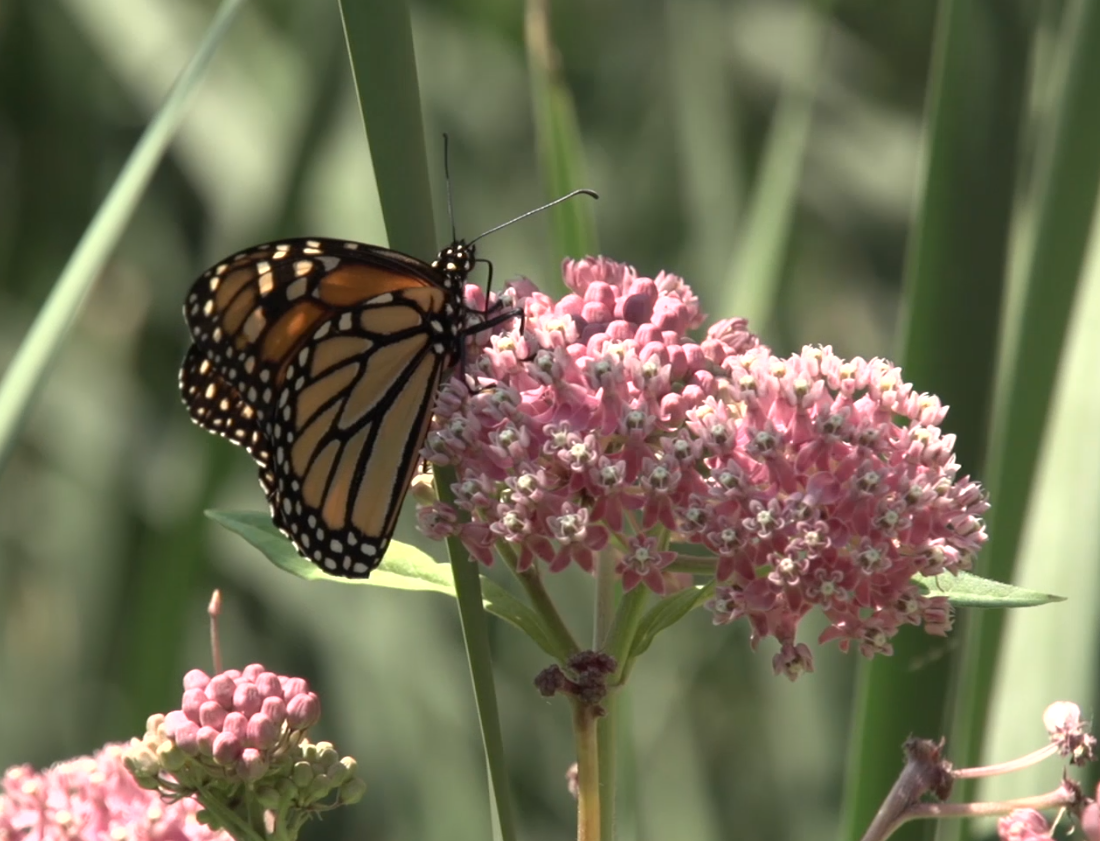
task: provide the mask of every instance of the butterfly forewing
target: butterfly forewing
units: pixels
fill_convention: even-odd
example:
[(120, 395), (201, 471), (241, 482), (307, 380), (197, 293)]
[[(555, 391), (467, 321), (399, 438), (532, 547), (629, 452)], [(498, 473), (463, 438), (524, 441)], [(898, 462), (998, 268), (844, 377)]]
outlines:
[(235, 385), (246, 401), (263, 416), (282, 383), (286, 367), (314, 332), (341, 312), (357, 307), (374, 297), (407, 289), (438, 288), (440, 277), (430, 266), (400, 253), (371, 246), (326, 239), (293, 239), (258, 246), (210, 268), (193, 284), (185, 305), (185, 317), (193, 340), (227, 381)]

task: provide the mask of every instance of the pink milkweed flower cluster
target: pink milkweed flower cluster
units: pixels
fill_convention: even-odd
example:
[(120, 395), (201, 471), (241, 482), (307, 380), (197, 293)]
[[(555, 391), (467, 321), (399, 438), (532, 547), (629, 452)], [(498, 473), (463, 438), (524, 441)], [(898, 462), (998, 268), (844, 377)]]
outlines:
[[(366, 789), (356, 774), (354, 758), (340, 756), (329, 742), (310, 743), (305, 734), (320, 719), (320, 701), (303, 678), (278, 675), (255, 663), (242, 670), (231, 669), (212, 676), (196, 668), (185, 675), (181, 709), (150, 716), (144, 738), (132, 740), (125, 762), (140, 784), (173, 798), (195, 795), (209, 811), (209, 817), (216, 825), (227, 811), (240, 813), (242, 821), (265, 811), (280, 829), (282, 837), (294, 838), (298, 826), (315, 812), (358, 801)], [(320, 802), (331, 795), (332, 802)]]
[[(598, 554), (612, 552), (624, 589), (643, 585), (662, 596), (692, 581), (676, 571), (691, 543), (690, 570), (699, 573), (701, 554), (709, 559), (714, 623), (749, 620), (753, 645), (772, 635), (781, 645), (772, 665), (791, 678), (813, 667), (809, 648), (796, 639), (797, 624), (816, 607), (830, 622), (822, 637), (870, 655), (891, 652), (890, 638), (906, 623), (943, 635), (952, 624), (947, 600), (925, 594), (911, 578), (967, 570), (986, 537), (980, 516), (988, 506), (980, 485), (958, 474), (952, 436), (939, 430), (946, 411), (935, 396), (918, 393), (886, 359), (840, 359), (830, 347), (808, 346), (789, 356), (777, 356), (737, 319), (718, 320), (698, 342), (689, 335), (705, 322), (697, 299), (683, 279), (667, 273), (642, 278), (629, 266), (601, 258), (564, 262), (563, 276), (570, 293), (557, 302), (523, 279), (504, 293), (525, 311), (524, 327), (491, 336), (474, 366), (480, 388), (473, 391), (457, 376), (443, 388), (423, 454), (428, 461), (457, 469), (456, 508), (439, 502), (420, 508), (420, 527), (433, 538), (457, 534), (478, 561), (491, 564), (494, 551), (512, 559), (519, 572), (538, 562), (555, 572), (574, 564), (590, 571)], [(470, 286), (466, 302), (476, 311), (485, 311), (484, 294)]]
[(138, 841), (230, 841), (230, 835), (203, 825), (196, 818), (201, 806), (189, 798), (166, 803), (157, 792), (140, 787), (124, 764), (125, 745), (109, 744), (91, 756), (64, 761), (38, 773), (26, 765), (8, 769), (2, 779), (3, 792), (0, 796), (0, 838), (24, 841), (115, 841), (120, 838)]

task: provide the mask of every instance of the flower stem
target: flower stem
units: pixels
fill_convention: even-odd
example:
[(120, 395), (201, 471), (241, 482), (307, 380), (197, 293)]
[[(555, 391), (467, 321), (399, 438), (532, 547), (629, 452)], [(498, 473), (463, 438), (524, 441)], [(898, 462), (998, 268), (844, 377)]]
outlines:
[(578, 841), (601, 841), (601, 800), (597, 719), (595, 708), (575, 698), (572, 702), (574, 731), (578, 770)]
[(612, 689), (601, 704), (606, 714), (599, 718), (596, 728), (598, 743), (598, 752), (601, 838), (615, 839), (615, 820), (617, 785), (617, 732), (619, 725), (618, 715), (620, 690)]
[(518, 560), (513, 550), (504, 541), (500, 541), (495, 548), (502, 559), (516, 577), (529, 598), (532, 607), (544, 621), (549, 632), (554, 638), (561, 649), (573, 654), (580, 652), (580, 647), (562, 618), (549, 594), (544, 587), (536, 566), (531, 567), (521, 572), (517, 570)]
[(615, 616), (616, 588), (617, 579), (615, 573), (617, 561), (615, 553), (604, 551), (597, 554), (595, 574), (595, 596), (594, 613), (593, 650), (603, 650)]
[(641, 618), (648, 599), (649, 589), (643, 586), (639, 586), (624, 594), (605, 640), (603, 650), (616, 659), (616, 672), (611, 684), (616, 685), (620, 684), (629, 667), (629, 653)]

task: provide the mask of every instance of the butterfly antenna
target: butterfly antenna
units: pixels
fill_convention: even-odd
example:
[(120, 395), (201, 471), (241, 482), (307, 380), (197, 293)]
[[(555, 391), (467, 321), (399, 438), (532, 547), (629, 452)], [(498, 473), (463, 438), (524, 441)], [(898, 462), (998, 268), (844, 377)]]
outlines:
[(449, 135), (445, 132), (443, 133), (444, 153), (444, 168), (446, 191), (448, 215), (452, 230), (452, 242), (457, 242), (457, 234), (455, 224), (450, 176), (449, 173)]
[(526, 212), (506, 222), (496, 226), (484, 232), (467, 243), (472, 244), (492, 233), (500, 230), (532, 215), (539, 213), (565, 201), (582, 194), (598, 199), (598, 194), (593, 190), (581, 188), (571, 192), (532, 210)]

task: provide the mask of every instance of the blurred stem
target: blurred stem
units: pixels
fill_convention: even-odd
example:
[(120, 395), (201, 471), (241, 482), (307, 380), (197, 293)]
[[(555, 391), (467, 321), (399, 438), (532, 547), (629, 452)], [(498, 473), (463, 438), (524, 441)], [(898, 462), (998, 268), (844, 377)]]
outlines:
[(615, 826), (617, 783), (617, 741), (619, 696), (622, 690), (612, 688), (602, 705), (606, 713), (597, 722), (600, 803), (600, 827), (603, 838), (615, 839)]
[(598, 841), (601, 837), (601, 818), (599, 748), (596, 708), (577, 699), (572, 699), (573, 721), (578, 770), (578, 841)]
[(511, 546), (503, 541), (496, 546), (498, 553), (523, 587), (534, 609), (543, 620), (559, 649), (574, 654), (580, 652), (580, 647), (562, 618), (549, 594), (544, 587), (535, 564), (523, 571), (518, 571), (518, 560)]
[(593, 650), (601, 650), (607, 639), (615, 617), (615, 600), (617, 580), (615, 573), (617, 561), (614, 552), (604, 551), (598, 554), (596, 562), (595, 579), (595, 589)]
[(639, 622), (645, 611), (649, 589), (640, 584), (623, 595), (605, 644), (603, 650), (616, 659), (616, 670), (612, 683), (616, 685), (622, 685), (629, 670), (628, 655), (635, 638)]

